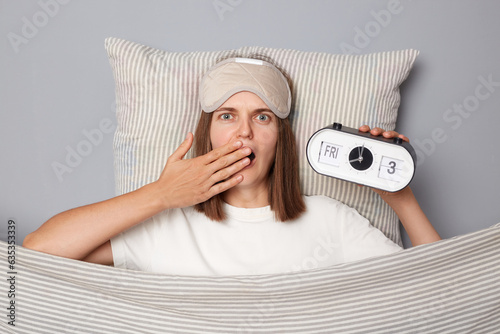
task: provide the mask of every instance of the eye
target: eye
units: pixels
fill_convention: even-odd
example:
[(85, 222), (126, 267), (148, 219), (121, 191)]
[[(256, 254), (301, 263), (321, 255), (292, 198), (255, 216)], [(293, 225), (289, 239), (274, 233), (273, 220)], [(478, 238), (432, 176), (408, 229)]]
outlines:
[(232, 115), (228, 113), (224, 113), (219, 116), (221, 120), (228, 120), (232, 119)]
[(259, 114), (257, 117), (258, 120), (263, 122), (267, 122), (270, 121), (271, 118), (269, 118), (271, 117), (265, 114)]

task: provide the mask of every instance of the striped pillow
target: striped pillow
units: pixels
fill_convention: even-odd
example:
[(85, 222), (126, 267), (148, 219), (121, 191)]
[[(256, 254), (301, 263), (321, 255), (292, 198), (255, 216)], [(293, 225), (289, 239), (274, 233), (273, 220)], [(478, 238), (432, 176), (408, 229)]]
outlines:
[(267, 56), (288, 73), (293, 82), (294, 97), (291, 118), (299, 149), (302, 192), (306, 195), (321, 194), (335, 198), (356, 209), (387, 236), (401, 245), (398, 217), (372, 190), (317, 174), (309, 167), (305, 154), (306, 141), (317, 130), (334, 122), (340, 122), (346, 126), (355, 127), (366, 124), (392, 130), (395, 126), (400, 99), (399, 86), (406, 79), (418, 53), (415, 49), (362, 55), (341, 55), (259, 47), (245, 47), (235, 50), (204, 52), (167, 52), (117, 38), (107, 38), (105, 44), (116, 81), (117, 125), (114, 142), (116, 194), (126, 193), (158, 179), (167, 159), (183, 140), (188, 131), (194, 131), (201, 110), (197, 98), (199, 81), (203, 73), (220, 58), (232, 56), (250, 56), (256, 54)]

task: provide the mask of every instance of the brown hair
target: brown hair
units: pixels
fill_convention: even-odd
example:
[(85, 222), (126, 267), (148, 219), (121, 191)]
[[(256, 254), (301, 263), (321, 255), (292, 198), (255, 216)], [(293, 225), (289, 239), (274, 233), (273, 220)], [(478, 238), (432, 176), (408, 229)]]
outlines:
[[(299, 217), (306, 209), (301, 193), (298, 169), (298, 156), (296, 146), (295, 137), (288, 119), (281, 119), (277, 117), (279, 130), (276, 148), (276, 153), (275, 160), (270, 170), (269, 175), (268, 199), (270, 204), (271, 209), (275, 212), (275, 216), (278, 221), (285, 221), (292, 220)], [(212, 150), (210, 139), (210, 130), (212, 115), (202, 111), (194, 137), (194, 143), (195, 155), (198, 156), (208, 153)], [(222, 208), (223, 201), (221, 193), (195, 206), (196, 211), (202, 212), (211, 220), (221, 221), (226, 218)]]

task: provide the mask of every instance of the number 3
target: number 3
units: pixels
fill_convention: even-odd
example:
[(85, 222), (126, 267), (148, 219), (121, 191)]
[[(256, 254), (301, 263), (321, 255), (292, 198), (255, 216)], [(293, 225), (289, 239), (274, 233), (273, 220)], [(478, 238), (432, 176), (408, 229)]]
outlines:
[(390, 167), (390, 168), (387, 169), (387, 172), (390, 174), (394, 174), (395, 172), (396, 162), (392, 161), (389, 163)]

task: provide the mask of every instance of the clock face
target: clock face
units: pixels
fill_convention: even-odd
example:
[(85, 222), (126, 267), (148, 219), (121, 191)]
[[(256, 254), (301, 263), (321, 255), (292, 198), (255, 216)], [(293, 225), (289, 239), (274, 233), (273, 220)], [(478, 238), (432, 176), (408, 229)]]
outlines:
[(408, 185), (412, 179), (415, 171), (416, 159), (414, 151), (410, 144), (381, 137), (374, 137), (351, 128), (333, 129), (329, 127), (320, 130), (311, 136), (307, 145), (307, 158), (310, 165), (317, 173), (391, 192), (399, 191)]
[(348, 159), (350, 164), (353, 168), (357, 170), (362, 171), (366, 170), (372, 166), (373, 162), (373, 155), (371, 151), (363, 145), (362, 146), (358, 146), (354, 148), (350, 151)]

